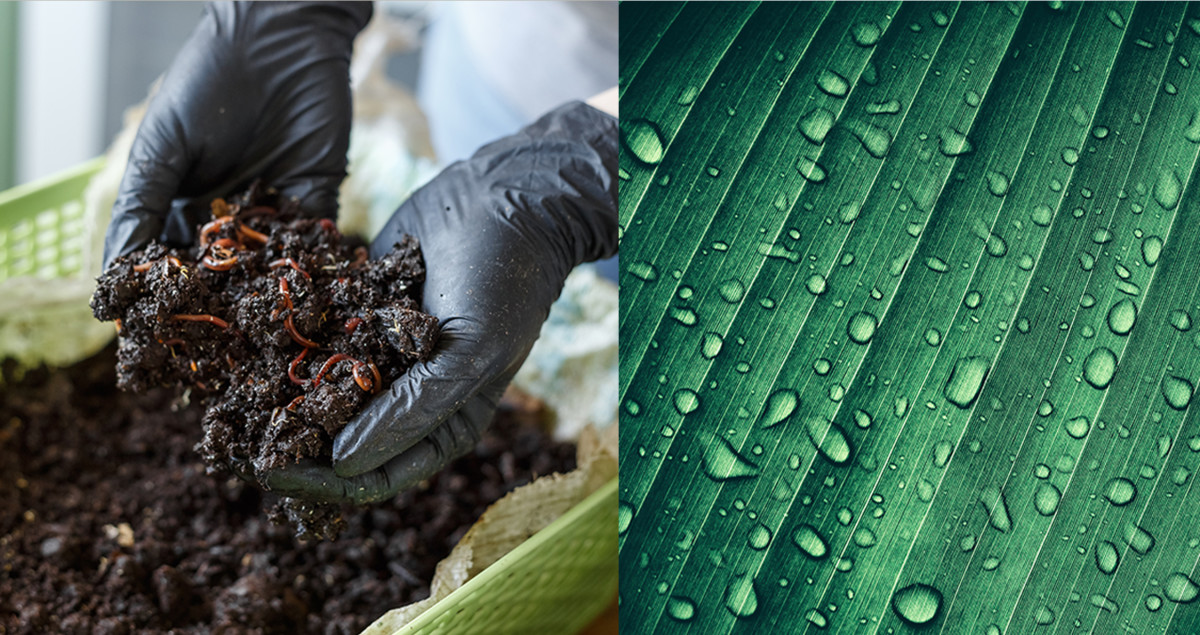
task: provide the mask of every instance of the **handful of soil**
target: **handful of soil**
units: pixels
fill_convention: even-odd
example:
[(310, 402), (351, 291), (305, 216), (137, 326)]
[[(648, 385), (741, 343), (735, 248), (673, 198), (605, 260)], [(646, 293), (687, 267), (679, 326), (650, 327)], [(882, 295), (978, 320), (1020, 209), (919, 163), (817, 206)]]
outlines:
[[(417, 239), (406, 236), (382, 259), (368, 261), (366, 247), (342, 237), (331, 220), (301, 218), (294, 204), (256, 184), (228, 204), (219, 198), (213, 202), (214, 219), (198, 229), (198, 244), (186, 249), (169, 249), (157, 243), (117, 260), (99, 279), (91, 307), (97, 319), (116, 322), (119, 333), (117, 383), (123, 390), (142, 391), (158, 386), (178, 386), (185, 400), (204, 398), (203, 439), (196, 447), (212, 471), (247, 462), (257, 474), (308, 458), (330, 462), (333, 438), (373, 395), (432, 353), (438, 334), (437, 319), (420, 311), (420, 290), (424, 269)], [(313, 504), (285, 498), (281, 506), (302, 537), (333, 538), (343, 525), (338, 506)]]

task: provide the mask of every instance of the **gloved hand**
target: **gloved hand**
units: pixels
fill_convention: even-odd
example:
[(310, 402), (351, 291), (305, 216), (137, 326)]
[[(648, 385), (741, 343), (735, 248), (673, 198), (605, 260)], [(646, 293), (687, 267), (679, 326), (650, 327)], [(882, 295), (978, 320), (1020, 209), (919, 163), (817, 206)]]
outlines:
[(193, 243), (195, 227), (208, 218), (210, 199), (245, 189), (256, 177), (299, 200), (302, 211), (315, 217), (336, 217), (338, 188), (345, 175), (352, 114), (349, 68), (353, 39), (372, 16), (372, 3), (215, 2), (207, 5), (201, 21), (169, 68), (157, 93), (152, 97), (133, 144), (106, 235), (103, 265), (106, 270), (114, 259), (145, 246), (153, 239), (179, 246)]
[(402, 233), (414, 234), (421, 242), (427, 273), (424, 289), (424, 310), (439, 318), (443, 330), (432, 359), (409, 370), (335, 437), (332, 468), (309, 461), (258, 476), (267, 488), (283, 495), (323, 502), (371, 502), (388, 498), (436, 473), (451, 460), (473, 449), (505, 389), (528, 354), (568, 273), (578, 264), (614, 255), (617, 249), (617, 119), (578, 102), (557, 108), (520, 132), (481, 148), (472, 158), (451, 165), (409, 199), (394, 214), (371, 247), (372, 258), (387, 253)]

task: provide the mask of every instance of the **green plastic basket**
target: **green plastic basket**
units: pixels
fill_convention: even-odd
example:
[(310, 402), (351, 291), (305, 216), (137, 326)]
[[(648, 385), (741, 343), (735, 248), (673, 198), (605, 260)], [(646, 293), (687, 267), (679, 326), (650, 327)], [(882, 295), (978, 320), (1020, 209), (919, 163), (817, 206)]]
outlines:
[[(96, 219), (87, 215), (83, 198), (91, 178), (104, 167), (104, 159), (96, 159), (48, 178), (0, 193), (0, 357), (15, 357), (24, 362), (62, 365), (83, 359), (103, 347), (115, 334), (111, 326), (95, 321), (87, 304), (94, 287), (95, 263), (89, 263), (89, 236), (94, 236)], [(575, 633), (609, 606), (617, 590), (617, 482), (613, 479), (405, 626), (393, 632), (399, 635), (434, 634)]]
[(618, 479), (614, 478), (577, 505), (402, 628), (393, 635), (470, 635), (483, 634), (575, 633), (597, 617), (611, 602), (617, 590), (617, 501)]

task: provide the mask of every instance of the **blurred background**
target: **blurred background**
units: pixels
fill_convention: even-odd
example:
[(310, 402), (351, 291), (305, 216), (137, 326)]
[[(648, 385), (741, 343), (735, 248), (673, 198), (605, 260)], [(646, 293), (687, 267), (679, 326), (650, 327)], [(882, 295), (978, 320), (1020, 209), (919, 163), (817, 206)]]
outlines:
[[(385, 65), (388, 77), (416, 93), (429, 121), (429, 132), (440, 165), (469, 155), (478, 145), (512, 131), (565, 100), (586, 98), (617, 84), (617, 8), (615, 2), (482, 2), (442, 3), (401, 1), (376, 3), (376, 13), (384, 12), (406, 26), (412, 46), (391, 51)], [(144, 99), (153, 81), (166, 69), (203, 12), (203, 2), (104, 2), (70, 3), (32, 1), (0, 4), (0, 189), (38, 179), (100, 155), (122, 126), (123, 111)]]

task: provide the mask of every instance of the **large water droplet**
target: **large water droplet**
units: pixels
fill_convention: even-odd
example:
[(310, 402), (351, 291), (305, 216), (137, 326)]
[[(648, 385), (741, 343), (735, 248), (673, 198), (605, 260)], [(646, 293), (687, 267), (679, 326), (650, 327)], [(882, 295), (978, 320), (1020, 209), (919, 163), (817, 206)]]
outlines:
[(826, 419), (819, 417), (812, 417), (806, 421), (806, 431), (810, 440), (821, 455), (835, 465), (843, 465), (849, 462), (852, 451), (849, 441), (844, 432), (838, 425)]
[(1152, 267), (1156, 265), (1161, 255), (1163, 244), (1163, 240), (1157, 236), (1147, 236), (1142, 243), (1142, 253), (1144, 261), (1147, 265)]
[(1002, 532), (1009, 532), (1012, 528), (1012, 521), (1007, 506), (1005, 497), (998, 487), (991, 485), (986, 487), (981, 491), (979, 500), (984, 506), (989, 515), (989, 521), (992, 527)]
[(798, 128), (804, 137), (813, 143), (819, 145), (823, 142), (835, 123), (835, 113), (823, 108), (816, 108), (802, 117), (798, 123)]
[(881, 127), (859, 120), (852, 120), (846, 123), (846, 128), (856, 137), (872, 157), (883, 158), (889, 151), (892, 141), (891, 133)]
[(761, 523), (756, 523), (751, 529), (748, 536), (748, 545), (755, 550), (764, 550), (770, 543), (772, 536), (770, 529)]
[(760, 471), (757, 465), (739, 454), (727, 440), (719, 437), (714, 437), (713, 441), (705, 448), (702, 461), (704, 471), (709, 478), (718, 481), (741, 478), (749, 478), (758, 476)]
[(696, 410), (700, 404), (700, 399), (698, 395), (695, 391), (688, 389), (680, 389), (675, 392), (673, 396), (674, 405), (677, 411), (683, 415), (687, 415)]
[(672, 319), (684, 326), (690, 327), (695, 325), (699, 318), (693, 309), (685, 307), (671, 307), (669, 312)]
[(802, 524), (795, 531), (792, 536), (793, 542), (804, 554), (813, 559), (824, 559), (828, 554), (828, 548), (827, 543), (815, 527), (807, 524)]
[(1002, 197), (1006, 195), (1010, 186), (1010, 182), (1007, 176), (997, 171), (990, 171), (986, 174), (986, 178), (989, 192), (998, 197)]
[(1136, 306), (1131, 299), (1126, 298), (1117, 303), (1110, 308), (1107, 317), (1108, 326), (1115, 334), (1124, 336), (1129, 334), (1133, 328), (1136, 322), (1137, 310)]
[(1191, 115), (1190, 121), (1187, 127), (1184, 131), (1184, 135), (1185, 139), (1193, 143), (1200, 143), (1200, 109)]
[(1054, 514), (1058, 506), (1061, 499), (1061, 491), (1054, 485), (1048, 482), (1042, 481), (1038, 486), (1035, 492), (1034, 505), (1037, 512), (1044, 516), (1050, 516)]
[(903, 588), (896, 592), (891, 601), (891, 606), (896, 615), (909, 624), (918, 625), (926, 624), (937, 618), (940, 611), (942, 600), (942, 593), (935, 587), (921, 583), (914, 583)]
[(636, 261), (629, 265), (626, 270), (633, 276), (646, 282), (654, 282), (658, 277), (658, 272), (656, 267), (651, 263), (644, 261)]
[(952, 128), (947, 128), (940, 133), (939, 149), (945, 156), (954, 157), (967, 154), (973, 151), (973, 145), (964, 134)]
[(757, 609), (757, 596), (753, 579), (748, 573), (735, 576), (727, 586), (724, 593), (724, 606), (735, 616), (740, 618), (752, 616)]
[(821, 295), (827, 290), (827, 281), (822, 275), (814, 273), (806, 281), (805, 285), (807, 290), (814, 295)]
[(720, 334), (713, 332), (708, 332), (703, 336), (701, 350), (702, 356), (706, 359), (714, 359), (720, 352), (723, 346), (723, 339)]
[(1117, 357), (1113, 351), (1105, 347), (1100, 347), (1091, 352), (1084, 362), (1083, 375), (1088, 384), (1097, 389), (1106, 389), (1112, 382), (1117, 365)]
[(800, 400), (796, 391), (787, 388), (777, 390), (769, 396), (763, 412), (761, 426), (763, 428), (770, 428), (782, 422), (796, 410)]
[(745, 293), (745, 287), (743, 283), (736, 279), (731, 279), (721, 283), (718, 289), (719, 294), (724, 301), (731, 303), (736, 303), (740, 301)]
[(820, 73), (816, 79), (816, 85), (822, 91), (834, 97), (842, 98), (848, 93), (849, 85), (846, 79), (839, 74), (829, 69), (825, 69)]
[(1077, 416), (1064, 422), (1064, 427), (1066, 431), (1072, 438), (1081, 439), (1087, 435), (1090, 429), (1090, 420), (1085, 416)]
[(618, 529), (619, 535), (625, 533), (632, 521), (634, 514), (634, 508), (630, 503), (623, 501), (619, 501), (618, 518)]
[(643, 118), (634, 118), (621, 121), (621, 136), (622, 142), (626, 149), (635, 159), (644, 164), (655, 165), (661, 161), (665, 153), (665, 149), (662, 134), (657, 125)]
[(865, 107), (865, 112), (872, 115), (889, 114), (898, 114), (901, 110), (901, 105), (899, 101), (894, 99), (884, 101), (872, 102)]
[(1046, 227), (1050, 225), (1053, 215), (1051, 208), (1045, 204), (1039, 204), (1031, 211), (1031, 219), (1033, 223), (1039, 226)]
[(1123, 538), (1128, 545), (1136, 552), (1142, 555), (1146, 555), (1154, 546), (1155, 540), (1149, 532), (1139, 526), (1132, 523), (1126, 523), (1123, 528)]
[(864, 22), (856, 25), (852, 28), (852, 36), (856, 44), (860, 46), (867, 47), (875, 45), (882, 35), (882, 29), (876, 24), (872, 22)]
[(986, 252), (993, 257), (1002, 257), (1006, 255), (1007, 251), (1007, 245), (1005, 241), (1000, 235), (993, 233), (989, 233), (986, 239), (985, 246)]
[(1171, 312), (1168, 318), (1169, 323), (1175, 328), (1181, 332), (1185, 332), (1191, 329), (1191, 319), (1189, 314), (1185, 310), (1177, 309)]
[(1176, 410), (1183, 410), (1187, 408), (1191, 400), (1194, 388), (1192, 383), (1185, 378), (1169, 375), (1163, 379), (1162, 386), (1162, 393), (1167, 402), (1170, 407)]
[(1179, 178), (1174, 172), (1167, 168), (1163, 168), (1160, 172), (1154, 186), (1153, 195), (1157, 203), (1167, 210), (1172, 210), (1178, 205), (1182, 190), (1182, 185)]
[(1100, 541), (1095, 548), (1095, 561), (1099, 570), (1106, 575), (1110, 575), (1114, 573), (1119, 564), (1119, 552), (1116, 546), (1112, 542), (1106, 541)]
[(819, 629), (825, 629), (828, 625), (828, 618), (819, 610), (815, 608), (808, 610), (805, 615), (806, 621)]
[(1164, 585), (1163, 591), (1165, 596), (1170, 600), (1177, 603), (1189, 603), (1196, 599), (1200, 594), (1200, 586), (1183, 573), (1179, 572), (1173, 572), (1167, 579)]
[(966, 409), (970, 407), (978, 396), (989, 371), (988, 361), (982, 357), (973, 356), (960, 358), (955, 364), (942, 391), (947, 400), (959, 408)]
[(947, 464), (953, 450), (953, 445), (948, 441), (944, 439), (935, 444), (933, 449), (934, 465), (938, 468), (944, 468)]
[(1106, 13), (1107, 19), (1116, 27), (1120, 29), (1124, 29), (1126, 23), (1124, 18), (1120, 12), (1115, 9), (1108, 9)]
[(943, 260), (935, 256), (931, 256), (926, 259), (926, 266), (931, 270), (937, 273), (944, 273), (949, 271), (949, 265)]
[(847, 334), (852, 341), (858, 344), (867, 344), (873, 337), (876, 331), (878, 324), (878, 320), (873, 314), (864, 311), (856, 313), (852, 316), (847, 325)]
[(1123, 506), (1131, 502), (1137, 496), (1137, 490), (1135, 484), (1131, 481), (1122, 477), (1116, 477), (1111, 479), (1106, 483), (1103, 494), (1106, 499), (1112, 504), (1116, 506)]
[(822, 183), (827, 177), (827, 173), (824, 167), (819, 164), (814, 160), (803, 156), (797, 161), (796, 168), (800, 175), (812, 183)]
[(682, 596), (672, 596), (668, 598), (667, 607), (667, 612), (670, 617), (680, 621), (690, 621), (695, 615), (696, 611), (696, 607), (694, 602), (687, 598)]

